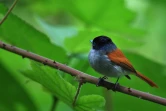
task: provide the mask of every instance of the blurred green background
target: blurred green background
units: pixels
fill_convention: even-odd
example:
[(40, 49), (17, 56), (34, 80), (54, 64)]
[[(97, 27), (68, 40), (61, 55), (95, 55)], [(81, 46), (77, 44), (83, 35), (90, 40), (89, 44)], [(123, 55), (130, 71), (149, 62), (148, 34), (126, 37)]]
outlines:
[[(122, 77), (119, 82), (123, 85), (166, 98), (166, 48), (165, 50), (166, 42), (166, 1), (162, 0), (81, 0), (20, 0), (5, 22), (0, 27), (0, 40), (22, 48), (68, 65), (79, 70), (97, 77), (101, 76), (92, 69), (89, 65), (87, 56), (91, 47), (90, 40), (99, 35), (106, 35), (112, 38), (117, 45), (125, 54), (137, 70), (138, 70), (158, 84), (159, 88), (153, 88), (133, 75), (131, 80)], [(22, 57), (0, 49), (0, 111), (83, 111), (148, 111), (166, 111), (166, 107), (144, 100), (116, 92), (108, 91), (103, 88), (92, 85), (87, 83), (82, 86), (76, 106), (72, 108), (72, 102), (78, 86), (78, 83), (75, 78), (65, 73), (31, 61), (27, 59), (22, 59)], [(14, 0), (0, 0), (0, 18), (1, 20)], [(54, 110), (50, 110), (54, 102), (55, 106)], [(115, 79), (111, 77), (111, 81), (115, 81)]]

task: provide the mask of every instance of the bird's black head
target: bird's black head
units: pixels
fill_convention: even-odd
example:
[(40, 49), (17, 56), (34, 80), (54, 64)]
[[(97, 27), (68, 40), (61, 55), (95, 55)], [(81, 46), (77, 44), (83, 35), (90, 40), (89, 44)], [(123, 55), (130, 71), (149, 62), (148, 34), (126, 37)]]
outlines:
[(101, 35), (103, 36), (99, 36), (93, 39), (92, 43), (93, 49), (99, 50), (100, 49), (106, 49), (110, 48), (111, 49), (116, 48), (115, 44), (113, 42), (109, 37), (105, 36)]

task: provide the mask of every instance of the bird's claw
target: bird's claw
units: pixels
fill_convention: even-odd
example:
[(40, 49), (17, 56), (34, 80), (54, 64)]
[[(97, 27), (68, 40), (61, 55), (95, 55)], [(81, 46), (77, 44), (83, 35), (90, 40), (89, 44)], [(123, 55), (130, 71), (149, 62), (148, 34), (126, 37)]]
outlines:
[(109, 78), (107, 76), (103, 76), (102, 79), (104, 79), (104, 80)]
[(112, 91), (116, 92), (117, 89), (119, 85), (119, 83), (115, 83), (113, 87), (112, 86)]
[(101, 85), (100, 84), (106, 79), (108, 79), (108, 77), (106, 76), (102, 76), (104, 77), (100, 77), (97, 84), (96, 85), (97, 87)]
[[(102, 77), (100, 77), (97, 84), (96, 83), (97, 88), (99, 86), (101, 86), (102, 82), (106, 79), (108, 79), (108, 77), (106, 76)], [(112, 91), (116, 92), (118, 87), (119, 87), (119, 82), (118, 84), (119, 77), (116, 82), (112, 88), (111, 87)], [(108, 88), (108, 90), (109, 90), (109, 89)]]

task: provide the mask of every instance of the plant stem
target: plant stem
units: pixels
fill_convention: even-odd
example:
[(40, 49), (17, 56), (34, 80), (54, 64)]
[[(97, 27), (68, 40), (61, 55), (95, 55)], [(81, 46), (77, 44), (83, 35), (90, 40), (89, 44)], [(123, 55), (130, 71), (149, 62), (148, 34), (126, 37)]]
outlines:
[[(79, 77), (81, 78), (86, 82), (93, 84), (98, 84), (98, 78), (95, 77), (88, 74), (86, 74), (73, 68), (69, 67), (64, 64), (54, 61), (56, 60), (51, 60), (45, 57), (43, 57), (39, 55), (35, 54), (17, 47), (4, 43), (1, 40), (0, 43), (0, 48), (1, 48), (8, 51), (12, 52), (21, 56), (25, 58), (25, 57), (33, 60), (44, 64), (54, 68), (58, 69), (67, 73), (71, 75), (72, 76)], [(157, 96), (147, 93), (130, 88), (125, 87), (120, 85), (118, 85), (115, 90), (122, 93), (136, 97), (139, 97), (137, 98), (147, 100), (149, 101), (160, 104), (166, 106), (166, 99), (161, 97)], [(107, 81), (103, 80), (100, 86), (104, 87), (108, 89), (112, 89), (113, 88), (115, 84)]]
[(15, 6), (18, 1), (19, 0), (15, 0), (5, 15), (1, 21), (0, 20), (0, 25), (2, 25), (2, 23), (6, 20), (8, 16), (11, 12)]
[(54, 96), (52, 96), (53, 100), (52, 107), (51, 105), (51, 110), (49, 111), (55, 111), (56, 105), (58, 101), (58, 99)]

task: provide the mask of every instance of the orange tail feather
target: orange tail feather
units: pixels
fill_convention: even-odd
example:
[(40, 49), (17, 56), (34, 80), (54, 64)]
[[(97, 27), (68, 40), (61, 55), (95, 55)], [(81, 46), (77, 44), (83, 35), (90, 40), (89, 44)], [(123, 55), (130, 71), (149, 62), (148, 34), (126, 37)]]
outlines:
[(158, 86), (151, 80), (145, 76), (138, 72), (137, 71), (136, 76), (148, 83), (150, 86), (158, 88)]

